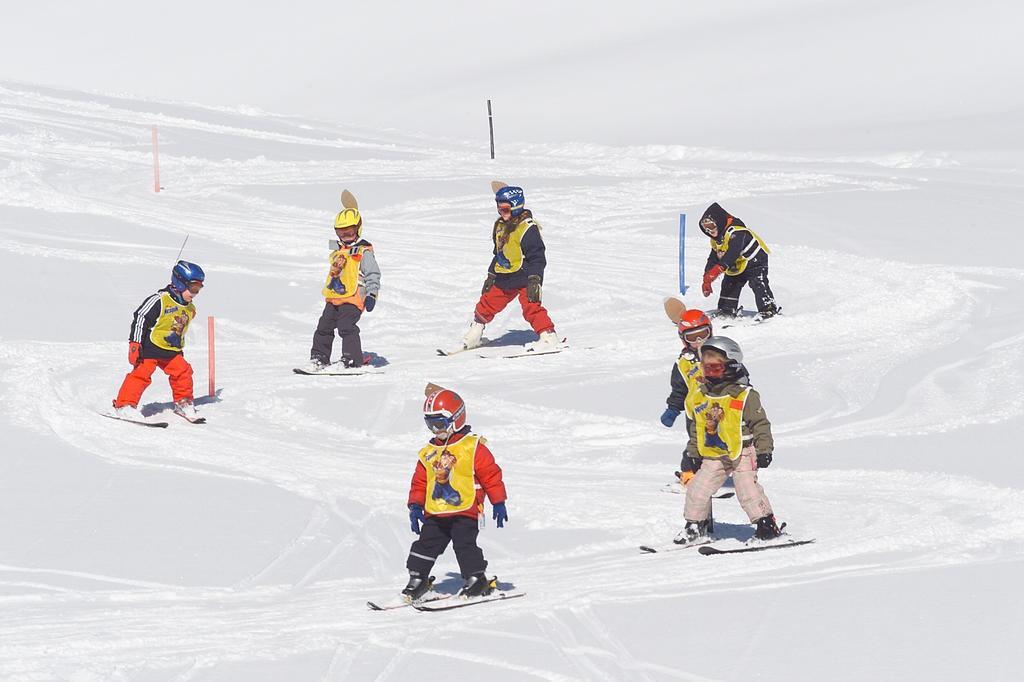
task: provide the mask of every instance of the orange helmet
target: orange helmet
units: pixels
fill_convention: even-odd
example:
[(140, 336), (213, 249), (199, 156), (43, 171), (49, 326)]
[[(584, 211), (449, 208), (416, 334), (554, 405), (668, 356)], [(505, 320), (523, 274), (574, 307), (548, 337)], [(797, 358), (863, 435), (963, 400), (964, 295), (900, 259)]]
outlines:
[(465, 426), (466, 422), (466, 409), (464, 401), (457, 393), (448, 389), (441, 389), (431, 393), (427, 396), (423, 407), (424, 419), (427, 426), (434, 434), (439, 436), (445, 434), (451, 435)]
[(712, 336), (713, 330), (710, 318), (702, 311), (695, 309), (689, 309), (682, 315), (678, 324), (678, 333), (685, 347), (695, 350), (708, 338)]

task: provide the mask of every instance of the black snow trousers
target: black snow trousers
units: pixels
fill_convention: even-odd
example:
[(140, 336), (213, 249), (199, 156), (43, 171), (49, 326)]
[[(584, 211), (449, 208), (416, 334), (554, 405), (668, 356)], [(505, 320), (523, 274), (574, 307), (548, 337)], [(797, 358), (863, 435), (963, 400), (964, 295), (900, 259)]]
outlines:
[(424, 520), (419, 538), (412, 544), (406, 565), (409, 570), (425, 576), (429, 574), (437, 558), (451, 542), (457, 559), (462, 577), (467, 579), (471, 576), (484, 573), (487, 566), (482, 550), (476, 543), (479, 531), (477, 519), (465, 516), (430, 516)]
[(359, 367), (364, 363), (359, 329), (357, 323), (363, 312), (356, 306), (348, 303), (336, 306), (330, 303), (326, 303), (314, 334), (310, 357), (326, 365), (330, 363), (335, 330), (342, 340), (342, 363), (350, 367)]
[(767, 263), (762, 267), (748, 267), (741, 273), (737, 275), (727, 275), (723, 278), (718, 306), (721, 315), (735, 315), (738, 310), (740, 293), (745, 284), (749, 284), (755, 299), (759, 313), (769, 313), (774, 314), (778, 309), (768, 279), (768, 268)]

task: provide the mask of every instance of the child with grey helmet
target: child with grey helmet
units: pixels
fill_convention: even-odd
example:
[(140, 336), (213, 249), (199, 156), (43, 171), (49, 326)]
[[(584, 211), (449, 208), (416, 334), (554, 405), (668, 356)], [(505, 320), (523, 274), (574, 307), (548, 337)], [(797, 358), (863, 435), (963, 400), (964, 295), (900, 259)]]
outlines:
[(760, 395), (750, 384), (741, 349), (734, 340), (723, 336), (712, 336), (702, 343), (699, 351), (702, 379), (688, 393), (685, 404), (689, 423), (688, 456), (701, 461), (699, 469), (686, 487), (684, 512), (685, 526), (673, 541), (679, 544), (690, 544), (707, 535), (711, 516), (711, 498), (724, 483), (728, 476), (732, 475), (738, 501), (751, 522), (756, 525), (755, 537), (761, 540), (770, 540), (781, 535), (771, 504), (758, 480), (757, 471), (770, 465), (774, 446), (770, 423), (762, 405)]

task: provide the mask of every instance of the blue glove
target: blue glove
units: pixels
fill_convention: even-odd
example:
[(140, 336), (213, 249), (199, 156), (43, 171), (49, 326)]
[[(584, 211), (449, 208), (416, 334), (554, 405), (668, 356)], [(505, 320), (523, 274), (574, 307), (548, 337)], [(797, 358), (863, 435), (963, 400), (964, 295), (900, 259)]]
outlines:
[(492, 511), (492, 519), (494, 519), (498, 528), (503, 528), (504, 522), (508, 522), (508, 516), (505, 501), (493, 504)]
[(682, 413), (677, 409), (669, 406), (665, 411), (660, 418), (662, 424), (667, 427), (672, 427), (676, 419)]
[(423, 506), (417, 504), (409, 505), (409, 516), (412, 532), (418, 535), (420, 534), (420, 525), (424, 520), (424, 510)]
[(370, 295), (365, 298), (364, 303), (364, 308), (366, 312), (372, 312), (375, 306), (376, 302), (376, 296)]

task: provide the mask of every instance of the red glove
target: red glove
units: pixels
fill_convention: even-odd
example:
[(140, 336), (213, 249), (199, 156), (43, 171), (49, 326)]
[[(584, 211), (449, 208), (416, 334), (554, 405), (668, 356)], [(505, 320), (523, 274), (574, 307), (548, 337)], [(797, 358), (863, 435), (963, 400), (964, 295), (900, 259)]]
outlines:
[(128, 363), (134, 367), (138, 365), (141, 359), (140, 357), (141, 351), (141, 344), (136, 342), (129, 342), (128, 347)]
[(709, 297), (712, 293), (712, 282), (720, 276), (725, 269), (720, 265), (714, 265), (704, 273), (702, 287), (702, 292), (705, 297)]

